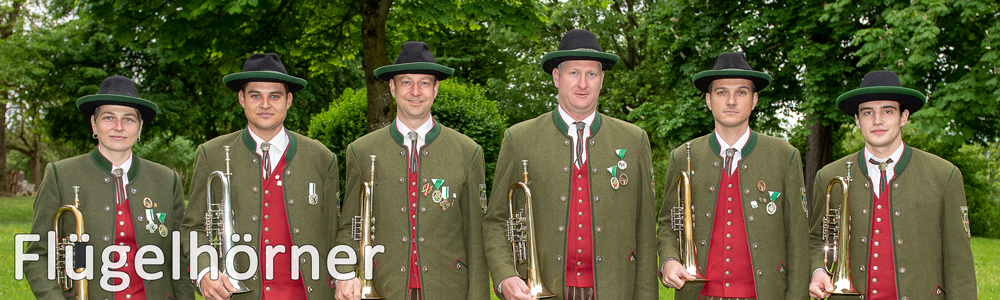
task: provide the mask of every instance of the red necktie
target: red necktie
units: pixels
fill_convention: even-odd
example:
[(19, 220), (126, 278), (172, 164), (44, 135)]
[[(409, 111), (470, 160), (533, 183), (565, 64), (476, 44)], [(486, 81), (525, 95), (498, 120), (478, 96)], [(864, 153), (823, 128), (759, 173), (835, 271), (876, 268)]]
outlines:
[(889, 164), (894, 161), (890, 158), (886, 161), (881, 163), (877, 161), (870, 157), (869, 163), (878, 165), (881, 173), (881, 182), (879, 186), (879, 193), (880, 197), (883, 192), (884, 188), (888, 186), (886, 170)]

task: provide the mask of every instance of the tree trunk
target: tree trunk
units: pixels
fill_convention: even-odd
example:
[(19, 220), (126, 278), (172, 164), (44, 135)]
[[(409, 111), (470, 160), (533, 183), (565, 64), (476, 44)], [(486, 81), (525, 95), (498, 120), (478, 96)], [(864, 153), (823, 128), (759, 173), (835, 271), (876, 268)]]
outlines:
[(388, 13), (394, 0), (361, 0), (362, 26), (362, 62), (366, 80), (368, 102), (367, 113), (367, 131), (372, 132), (389, 124), (393, 119), (393, 113), (392, 108), (393, 100), (390, 94), (388, 83), (375, 77), (374, 70), (382, 66), (390, 64), (386, 47), (387, 43), (385, 29)]
[(7, 104), (9, 101), (9, 94), (4, 90), (3, 100), (0, 103), (0, 124), (3, 124), (3, 128), (0, 128), (0, 180), (6, 187), (0, 190), (0, 195), (9, 195), (10, 190), (7, 184), (8, 182), (6, 164), (7, 159), (6, 132), (6, 120)]
[(823, 125), (821, 117), (813, 117), (813, 123), (807, 126), (811, 133), (806, 138), (806, 144), (807, 148), (806, 155), (805, 179), (806, 197), (806, 208), (811, 207), (813, 186), (817, 172), (824, 166), (832, 162), (832, 128), (828, 125)]
[(36, 191), (40, 185), (42, 174), (41, 163), (40, 159), (41, 155), (40, 142), (37, 140), (35, 140), (33, 149), (29, 156), (30, 162), (29, 166), (31, 170), (31, 181), (36, 187)]

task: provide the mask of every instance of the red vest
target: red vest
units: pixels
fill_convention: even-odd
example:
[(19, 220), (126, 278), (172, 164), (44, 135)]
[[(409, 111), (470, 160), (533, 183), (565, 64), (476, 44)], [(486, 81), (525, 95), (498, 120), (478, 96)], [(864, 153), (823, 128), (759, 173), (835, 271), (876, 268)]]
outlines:
[(871, 209), (872, 213), (868, 263), (869, 269), (867, 273), (867, 289), (865, 299), (877, 300), (882, 299), (897, 299), (896, 278), (894, 260), (894, 251), (890, 207), (888, 183), (880, 196), (875, 196), (873, 191), (873, 204)]
[(574, 167), (572, 175), (567, 236), (565, 285), (570, 287), (594, 288), (593, 254), (592, 210), (590, 198), (588, 164), (587, 160), (579, 167)]
[(715, 218), (713, 224), (705, 275), (708, 280), (701, 291), (701, 295), (728, 298), (756, 298), (752, 262), (748, 245), (742, 200), (740, 193), (739, 172), (735, 171), (731, 177), (723, 170), (720, 181), (719, 192), (716, 203)]
[[(259, 236), (260, 247), (258, 251), (260, 267), (261, 293), (261, 299), (267, 300), (306, 299), (305, 287), (300, 275), (300, 280), (291, 280), (291, 263), (298, 263), (291, 261), (291, 248), (293, 244), (289, 226), (283, 191), (281, 173), (285, 166), (285, 160), (283, 156), (268, 177), (261, 179), (264, 193), (263, 198), (261, 229)], [(272, 265), (267, 265), (267, 246), (276, 247), (284, 244), (285, 251), (274, 256)], [(273, 268), (273, 278), (269, 280), (266, 276), (266, 268)]]
[[(409, 256), (410, 266), (409, 264), (408, 288), (417, 289), (421, 288), (421, 283), (419, 271), (419, 261), (417, 253), (417, 240), (418, 240), (416, 227), (417, 225), (417, 212), (418, 188), (417, 182), (419, 177), (417, 170), (411, 170), (407, 172), (408, 174), (408, 179), (411, 183), (408, 187), (408, 205), (410, 217), (409, 222), (411, 229), (411, 247)], [(417, 166), (419, 166), (419, 155), (416, 156), (418, 161)]]
[[(134, 257), (138, 250), (130, 203), (126, 195), (125, 200), (120, 204), (116, 204), (114, 240), (114, 245), (126, 246), (130, 249), (126, 256), (126, 263), (123, 267), (115, 270), (125, 272), (130, 277), (130, 281), (127, 287), (123, 291), (114, 293), (115, 300), (146, 300), (143, 279), (136, 273)], [(118, 285), (122, 283), (122, 280), (116, 278), (112, 280), (112, 285)], [(116, 251), (111, 259), (118, 262), (120, 258)], [(164, 278), (163, 280), (169, 280), (169, 278)]]

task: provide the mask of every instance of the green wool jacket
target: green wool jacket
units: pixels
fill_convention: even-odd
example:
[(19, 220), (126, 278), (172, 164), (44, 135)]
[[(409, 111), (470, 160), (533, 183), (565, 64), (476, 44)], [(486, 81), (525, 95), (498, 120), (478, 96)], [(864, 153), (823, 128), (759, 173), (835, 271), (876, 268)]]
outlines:
[[(646, 133), (632, 124), (598, 113), (591, 125), (591, 135), (585, 143), (590, 184), (592, 215), (593, 259), (596, 299), (653, 299), (657, 298), (654, 205), (650, 146)], [(492, 195), (483, 225), (487, 258), (494, 283), (498, 285), (505, 279), (525, 272), (520, 265), (515, 272), (511, 246), (506, 236), (506, 224), (509, 207), (507, 198), (510, 185), (524, 180), (522, 160), (527, 160), (528, 175), (533, 204), (534, 230), (543, 286), (563, 300), (565, 267), (569, 205), (574, 144), (567, 134), (567, 125), (555, 110), (510, 127), (505, 134), (497, 164)], [(620, 159), (616, 153), (616, 149), (625, 149), (626, 169), (616, 171), (620, 175), (624, 173), (629, 179), (628, 184), (614, 190), (610, 184), (611, 174), (606, 168), (617, 165)], [(524, 198), (517, 191), (515, 206), (522, 207)]]
[[(956, 166), (938, 156), (904, 145), (904, 151), (895, 166), (889, 189), (892, 229), (898, 296), (902, 299), (976, 299), (977, 292), (974, 263), (971, 250), (967, 206), (962, 175)], [(866, 266), (868, 261), (871, 217), (868, 213), (873, 210), (873, 192), (870, 177), (877, 174), (867, 174), (867, 163), (862, 150), (827, 165), (817, 173), (812, 204), (810, 234), (812, 270), (823, 268), (823, 220), (826, 214), (826, 184), (836, 176), (846, 177), (846, 161), (854, 162), (850, 172), (852, 179), (849, 185), (850, 221), (849, 266), (852, 281), (857, 291), (864, 294), (867, 282)], [(841, 207), (842, 190), (839, 184), (832, 189), (830, 208)], [(858, 299), (858, 296), (838, 296), (830, 299)]]
[[(53, 216), (61, 205), (74, 205), (74, 186), (79, 186), (79, 209), (82, 213), (85, 233), (90, 235), (89, 245), (93, 246), (93, 269), (94, 279), (89, 281), (90, 299), (114, 299), (114, 294), (101, 289), (100, 282), (105, 273), (101, 256), (103, 250), (114, 242), (115, 218), (115, 205), (114, 176), (111, 172), (112, 164), (96, 149), (89, 153), (52, 163), (45, 167), (45, 173), (34, 203), (34, 214), (31, 232), (40, 235), (40, 242), (29, 242), (27, 252), (39, 254), (39, 260), (25, 263), (25, 273), (36, 299), (60, 299), (74, 295), (73, 290), (64, 292), (55, 280), (49, 280), (47, 276), (47, 232), (53, 230)], [(181, 275), (172, 273), (171, 266), (173, 262), (171, 235), (162, 238), (159, 231), (151, 233), (144, 228), (147, 223), (143, 199), (148, 198), (154, 203), (153, 213), (166, 213), (163, 223), (169, 232), (179, 230), (184, 206), (183, 187), (177, 174), (167, 167), (136, 157), (133, 152), (132, 164), (127, 175), (129, 182), (127, 188), (137, 246), (156, 246), (162, 251), (163, 265), (147, 265), (143, 268), (148, 273), (162, 272), (162, 279), (143, 282), (147, 299), (194, 299), (194, 291), (185, 268), (186, 260), (181, 261)], [(76, 223), (72, 213), (66, 212), (60, 217), (59, 238), (75, 233)], [(134, 255), (138, 249), (131, 249), (128, 255)], [(172, 280), (174, 275), (178, 275), (179, 280)], [(144, 256), (152, 259), (152, 253)]]
[[(327, 255), (332, 247), (336, 237), (338, 222), (339, 175), (335, 156), (323, 145), (317, 141), (286, 129), (290, 141), (284, 155), (286, 164), (284, 169), (271, 171), (281, 175), (288, 225), (294, 245), (301, 247), (311, 244), (318, 252), (318, 258), (305, 253), (298, 262), (300, 273), (310, 299), (332, 299), (334, 295), (332, 278), (327, 270)], [(190, 255), (189, 231), (197, 231), (198, 245), (209, 245), (205, 230), (207, 179), (211, 171), (226, 171), (224, 146), (230, 146), (231, 198), (236, 233), (253, 235), (250, 243), (241, 240), (234, 245), (247, 245), (253, 248), (257, 254), (264, 250), (260, 245), (260, 239), (263, 195), (261, 157), (255, 153), (256, 144), (246, 128), (211, 140), (198, 147), (187, 209), (184, 216), (182, 244), (185, 255)], [(264, 274), (264, 262), (258, 261), (257, 271), (251, 279), (242, 281), (252, 292), (234, 295), (232, 299), (259, 299), (261, 295), (260, 277)], [(198, 266), (189, 271), (196, 275), (204, 268), (209, 267), (209, 254), (202, 254), (197, 258)], [(235, 266), (238, 271), (244, 271), (250, 266), (246, 255), (240, 253), (236, 258)], [(222, 203), (220, 179), (213, 181), (213, 203)], [(315, 184), (316, 201), (311, 204), (309, 186), (311, 182)], [(318, 280), (313, 278), (313, 272), (318, 273)], [(318, 268), (311, 267), (318, 260)]]
[[(750, 138), (741, 151), (742, 155), (738, 168), (743, 207), (757, 299), (808, 299), (808, 286), (809, 276), (807, 219), (804, 204), (805, 193), (800, 155), (795, 148), (783, 140), (751, 131)], [(708, 257), (720, 180), (724, 169), (724, 157), (719, 155), (721, 147), (713, 133), (691, 140), (691, 195), (694, 206), (694, 240), (697, 265), (704, 275)], [(667, 258), (680, 258), (678, 239), (681, 231), (673, 231), (671, 224), (671, 209), (678, 206), (677, 194), (679, 174), (687, 170), (687, 147), (683, 145), (671, 152), (666, 180), (663, 204), (658, 216), (659, 267)], [(700, 283), (688, 283), (674, 295), (678, 299), (697, 299), (704, 284)], [(770, 199), (768, 191), (779, 192), (776, 202), (776, 213), (767, 214), (765, 200)], [(757, 208), (753, 207), (752, 202), (757, 202)]]
[[(423, 299), (489, 299), (489, 278), (482, 246), (482, 221), (485, 192), (484, 161), (482, 148), (467, 136), (436, 122), (425, 138), (425, 144), (419, 150), (419, 160), (416, 225), (418, 267), (421, 278)], [(357, 251), (359, 244), (350, 234), (352, 217), (360, 214), (360, 193), (363, 182), (370, 182), (372, 165), (370, 156), (375, 155), (375, 183), (372, 201), (372, 210), (375, 221), (374, 244), (385, 246), (385, 252), (374, 255), (373, 282), (376, 290), (388, 299), (406, 299), (410, 267), (411, 230), (407, 188), (415, 183), (408, 181), (408, 151), (403, 143), (410, 141), (400, 134), (394, 123), (362, 137), (348, 146), (345, 155), (347, 167), (346, 192), (338, 243), (350, 245)], [(447, 187), (449, 192), (447, 209), (432, 200), (433, 192), (426, 195), (422, 192), (426, 184), (433, 184), (433, 179), (443, 179), (442, 188)], [(356, 271), (357, 266), (347, 266), (342, 272)]]

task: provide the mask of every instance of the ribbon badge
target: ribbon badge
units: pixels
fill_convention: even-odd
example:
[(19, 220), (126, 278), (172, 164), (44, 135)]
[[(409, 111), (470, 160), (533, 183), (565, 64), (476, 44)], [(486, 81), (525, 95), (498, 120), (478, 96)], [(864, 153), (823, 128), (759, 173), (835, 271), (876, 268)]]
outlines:
[(780, 195), (781, 194), (780, 192), (768, 191), (768, 194), (770, 198), (770, 201), (767, 205), (766, 209), (768, 214), (771, 215), (775, 214), (777, 208), (775, 203), (777, 199)]
[(432, 179), (435, 189), (432, 195), (432, 199), (434, 203), (440, 203), (442, 202), (444, 198), (441, 190), (444, 179)]
[(620, 158), (620, 160), (617, 165), (618, 169), (624, 170), (627, 168), (627, 164), (624, 160), (626, 149), (619, 149), (615, 150), (616, 155)]
[(611, 174), (611, 181), (610, 181), (612, 188), (616, 190), (620, 187), (620, 183), (618, 178), (616, 172), (617, 171), (616, 166), (612, 166), (607, 169)]

